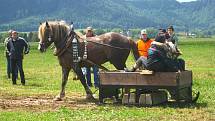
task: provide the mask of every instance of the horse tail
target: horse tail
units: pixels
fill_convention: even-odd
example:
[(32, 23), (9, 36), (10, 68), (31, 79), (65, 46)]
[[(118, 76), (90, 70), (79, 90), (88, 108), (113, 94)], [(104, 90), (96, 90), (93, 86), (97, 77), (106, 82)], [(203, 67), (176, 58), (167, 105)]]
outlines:
[(135, 43), (136, 42), (132, 40), (131, 37), (127, 37), (131, 46), (131, 49), (135, 59), (136, 61), (139, 57), (139, 53), (138, 51), (137, 44)]

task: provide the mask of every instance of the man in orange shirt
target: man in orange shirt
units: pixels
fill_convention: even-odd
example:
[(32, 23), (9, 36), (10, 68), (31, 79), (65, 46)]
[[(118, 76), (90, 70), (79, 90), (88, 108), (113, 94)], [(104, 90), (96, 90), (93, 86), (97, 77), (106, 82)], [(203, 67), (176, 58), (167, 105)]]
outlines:
[(150, 48), (151, 44), (153, 41), (153, 40), (148, 38), (146, 29), (145, 29), (141, 30), (141, 32), (140, 38), (137, 42), (137, 46), (140, 57), (138, 59), (131, 70), (128, 71), (132, 71), (132, 72), (136, 70), (137, 68), (142, 67), (146, 68), (147, 59), (148, 53), (148, 49)]
[(142, 29), (144, 30), (141, 30), (141, 33), (140, 38), (137, 42), (138, 51), (140, 56), (143, 56), (147, 58), (148, 54), (148, 50), (150, 47), (151, 43), (153, 40), (148, 38), (146, 29)]

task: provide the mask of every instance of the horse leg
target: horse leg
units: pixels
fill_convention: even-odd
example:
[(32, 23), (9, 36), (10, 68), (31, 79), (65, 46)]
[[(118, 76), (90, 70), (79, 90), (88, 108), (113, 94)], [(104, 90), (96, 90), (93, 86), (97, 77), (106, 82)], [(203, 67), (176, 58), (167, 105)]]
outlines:
[(128, 57), (129, 53), (125, 53), (124, 55), (123, 53), (121, 57), (117, 56), (119, 55), (115, 56), (113, 56), (112, 59), (111, 57), (109, 61), (112, 63), (117, 70), (124, 70), (125, 67), (126, 69), (126, 61)]
[(117, 63), (113, 63), (114, 67), (118, 70), (124, 70), (125, 67), (126, 69), (126, 65), (127, 64), (123, 63), (115, 62)]
[(85, 90), (87, 95), (86, 94), (86, 99), (95, 101), (95, 97), (94, 99), (93, 94), (92, 92), (88, 86), (86, 82), (86, 80), (81, 69), (82, 68), (78, 66), (78, 68), (77, 66), (74, 70), (76, 73), (81, 82), (81, 83), (83, 86)]
[(56, 96), (54, 100), (57, 101), (61, 101), (63, 97), (64, 99), (65, 96), (65, 89), (68, 79), (69, 73), (71, 69), (72, 68), (66, 68), (62, 67), (62, 81), (60, 94), (57, 96)]

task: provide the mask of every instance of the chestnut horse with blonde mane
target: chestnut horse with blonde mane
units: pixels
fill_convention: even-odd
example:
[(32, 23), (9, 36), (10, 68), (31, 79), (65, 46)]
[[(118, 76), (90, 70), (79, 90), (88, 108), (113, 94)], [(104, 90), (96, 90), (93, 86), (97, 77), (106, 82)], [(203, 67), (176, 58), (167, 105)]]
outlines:
[(83, 57), (85, 50), (86, 45), (83, 39), (76, 34), (73, 30), (71, 30), (67, 24), (57, 21), (52, 21), (48, 22), (41, 23), (39, 27), (38, 36), (40, 40), (38, 48), (41, 52), (45, 52), (45, 51), (53, 42), (56, 49), (56, 54), (58, 57), (59, 63), (62, 68), (62, 82), (60, 94), (56, 96), (55, 100), (61, 100), (65, 95), (65, 88), (70, 70), (73, 69), (79, 78), (87, 94), (86, 99), (94, 99), (92, 92), (88, 86), (87, 86), (85, 78), (82, 72), (81, 67), (89, 67), (93, 65), (97, 65), (97, 66), (101, 67), (101, 65), (108, 61), (115, 66), (115, 68), (119, 70), (123, 70), (126, 66), (125, 64), (128, 56), (129, 56), (130, 50), (132, 50), (136, 60), (138, 58), (138, 54), (137, 47), (135, 42), (120, 34), (111, 32), (99, 36), (87, 38), (87, 57), (86, 62), (83, 58), (77, 65), (73, 61), (73, 51), (71, 39), (72, 41), (75, 37), (78, 40), (80, 57)]

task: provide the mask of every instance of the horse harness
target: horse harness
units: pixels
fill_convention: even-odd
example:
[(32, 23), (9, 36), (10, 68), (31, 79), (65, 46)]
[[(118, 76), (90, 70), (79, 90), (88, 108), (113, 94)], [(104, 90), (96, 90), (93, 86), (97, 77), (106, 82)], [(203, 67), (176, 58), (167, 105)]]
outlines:
[[(80, 57), (79, 47), (79, 43), (77, 37), (78, 36), (74, 31), (70, 31), (69, 34), (66, 35), (64, 39), (66, 41), (61, 41), (60, 45), (59, 46), (60, 50), (56, 50), (56, 47), (55, 50), (54, 55), (60, 57), (58, 56), (62, 56), (64, 52), (68, 51), (68, 52), (72, 53), (73, 57), (73, 63), (76, 63), (76, 66), (79, 62), (83, 61), (92, 65), (98, 66), (100, 68), (104, 70), (109, 71), (108, 69), (101, 65), (99, 65), (95, 63), (87, 58), (87, 42), (88, 42), (85, 38), (84, 43), (84, 52), (83, 57)], [(72, 51), (71, 48), (71, 44), (72, 46)]]

